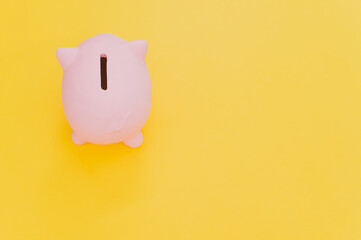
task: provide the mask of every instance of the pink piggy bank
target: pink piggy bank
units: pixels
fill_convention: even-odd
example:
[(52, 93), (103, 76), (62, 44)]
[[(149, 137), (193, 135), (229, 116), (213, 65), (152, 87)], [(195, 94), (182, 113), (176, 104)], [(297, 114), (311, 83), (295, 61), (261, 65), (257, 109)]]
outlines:
[(73, 130), (72, 139), (75, 144), (83, 144), (87, 142), (98, 144), (109, 144), (122, 142), (131, 147), (139, 147), (143, 141), (141, 130), (149, 116), (151, 105), (151, 85), (149, 72), (145, 60), (147, 49), (147, 42), (143, 40), (127, 41), (112, 34), (104, 33), (90, 38), (81, 43), (77, 48), (57, 48), (56, 54), (63, 71), (62, 94), (63, 106), (67, 120)]

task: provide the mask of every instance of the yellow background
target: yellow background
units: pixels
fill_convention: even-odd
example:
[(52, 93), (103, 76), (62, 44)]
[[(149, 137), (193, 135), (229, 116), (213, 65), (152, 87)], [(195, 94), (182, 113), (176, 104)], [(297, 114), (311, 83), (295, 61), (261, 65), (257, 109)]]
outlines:
[[(0, 131), (0, 240), (25, 239), (47, 240), (67, 239), (106, 240), (119, 239), (202, 239), (291, 240), (296, 239), (361, 240), (361, 2), (357, 0), (200, 0), (169, 1), (165, 0), (80, 0), (52, 1), (48, 0), (14, 1), (2, 0), (0, 11)], [(64, 116), (61, 100), (61, 86), (62, 70), (54, 54), (58, 47), (73, 47), (90, 37), (103, 32), (111, 32), (127, 40), (146, 39), (150, 47), (146, 58), (152, 79), (153, 101), (150, 118), (144, 128), (144, 144), (138, 149), (127, 148), (122, 144), (102, 146), (88, 144), (76, 147), (71, 140), (71, 130)]]

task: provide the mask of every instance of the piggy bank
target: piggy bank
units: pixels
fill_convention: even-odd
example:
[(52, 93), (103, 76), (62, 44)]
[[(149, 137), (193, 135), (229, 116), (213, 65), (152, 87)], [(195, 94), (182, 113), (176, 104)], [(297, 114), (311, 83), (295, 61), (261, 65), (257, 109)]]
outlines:
[(59, 48), (56, 52), (57, 58), (63, 70), (62, 93), (63, 106), (66, 118), (72, 129), (72, 139), (75, 144), (83, 144), (87, 142), (97, 144), (109, 144), (121, 142), (131, 147), (139, 147), (143, 141), (142, 129), (149, 115), (151, 106), (151, 85), (149, 72), (145, 60), (147, 49), (147, 42), (143, 40), (127, 41), (112, 34), (104, 33), (87, 39), (78, 46), (73, 48)]

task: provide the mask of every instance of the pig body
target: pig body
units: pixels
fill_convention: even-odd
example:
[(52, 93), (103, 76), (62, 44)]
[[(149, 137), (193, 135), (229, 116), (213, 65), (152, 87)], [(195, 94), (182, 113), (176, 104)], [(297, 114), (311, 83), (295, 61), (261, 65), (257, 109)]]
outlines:
[(112, 34), (105, 33), (90, 38), (81, 43), (77, 48), (58, 48), (57, 57), (63, 69), (62, 98), (65, 115), (73, 131), (72, 136), (74, 143), (81, 144), (88, 142), (98, 144), (108, 144), (122, 142), (131, 147), (138, 147), (143, 141), (141, 130), (149, 116), (151, 105), (151, 85), (149, 72), (144, 59), (147, 51), (147, 44), (145, 40), (126, 41)]

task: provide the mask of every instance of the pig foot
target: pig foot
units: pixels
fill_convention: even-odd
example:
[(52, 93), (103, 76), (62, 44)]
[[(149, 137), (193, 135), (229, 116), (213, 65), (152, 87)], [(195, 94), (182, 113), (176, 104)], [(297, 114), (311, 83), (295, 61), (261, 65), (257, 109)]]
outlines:
[(142, 144), (143, 140), (143, 136), (141, 131), (136, 134), (136, 135), (129, 139), (125, 141), (124, 140), (124, 144), (130, 147), (134, 148), (138, 147)]
[(74, 143), (78, 145), (84, 144), (87, 142), (85, 141), (80, 138), (73, 132), (72, 133), (71, 137)]

